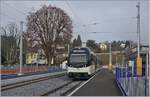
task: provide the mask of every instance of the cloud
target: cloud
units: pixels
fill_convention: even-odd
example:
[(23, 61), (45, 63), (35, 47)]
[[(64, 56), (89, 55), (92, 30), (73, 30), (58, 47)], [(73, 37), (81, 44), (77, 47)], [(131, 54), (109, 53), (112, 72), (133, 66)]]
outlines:
[[(136, 6), (137, 2), (136, 0), (130, 1), (126, 0), (124, 1), (112, 0), (114, 1), (109, 0), (105, 1), (80, 1), (75, 1), (26, 1), (2, 1), (1, 4), (1, 25), (4, 26), (10, 22), (14, 21), (19, 25), (20, 20), (26, 21), (26, 16), (29, 14), (27, 13), (33, 10), (33, 7), (35, 11), (39, 9), (44, 4), (48, 5), (50, 4), (61, 8), (67, 12), (70, 16), (73, 21), (74, 29), (74, 37), (75, 37), (79, 34), (81, 34), (81, 37), (84, 42), (88, 39), (95, 39), (96, 41), (115, 40), (132, 40), (136, 41), (136, 22), (137, 10)], [(148, 8), (148, 2), (149, 1), (145, 0), (144, 1), (140, 1), (141, 5), (141, 41), (144, 43), (148, 43), (148, 19), (149, 15)], [(111, 32), (111, 33), (91, 34), (87, 32)], [(92, 25), (93, 23), (97, 23), (96, 25)], [(82, 25), (86, 25), (85, 27)]]

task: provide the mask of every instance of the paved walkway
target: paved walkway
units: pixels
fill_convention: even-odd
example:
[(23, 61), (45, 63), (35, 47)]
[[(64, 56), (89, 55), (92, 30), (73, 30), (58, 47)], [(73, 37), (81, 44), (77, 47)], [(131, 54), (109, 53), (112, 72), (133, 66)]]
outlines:
[(115, 82), (115, 77), (112, 71), (111, 71), (107, 69), (101, 69), (92, 79), (80, 88), (74, 93), (73, 92), (72, 96), (122, 96), (122, 94), (120, 90), (117, 85), (116, 80)]

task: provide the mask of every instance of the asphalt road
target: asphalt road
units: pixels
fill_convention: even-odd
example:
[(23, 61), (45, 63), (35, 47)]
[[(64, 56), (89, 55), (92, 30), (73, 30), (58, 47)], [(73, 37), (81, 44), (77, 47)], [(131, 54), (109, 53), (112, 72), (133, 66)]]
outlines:
[(115, 82), (115, 77), (112, 71), (111, 71), (107, 69), (103, 69), (101, 70), (87, 83), (80, 88), (74, 93), (73, 92), (72, 96), (122, 96), (122, 94), (120, 90), (117, 85), (116, 80)]

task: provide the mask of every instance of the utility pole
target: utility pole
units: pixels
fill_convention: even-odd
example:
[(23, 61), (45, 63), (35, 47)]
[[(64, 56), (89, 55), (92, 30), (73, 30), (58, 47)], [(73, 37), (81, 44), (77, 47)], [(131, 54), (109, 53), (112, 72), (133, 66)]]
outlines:
[(18, 75), (23, 75), (22, 72), (23, 59), (22, 54), (23, 56), (23, 41), (22, 37), (23, 29), (23, 21), (20, 22), (21, 26), (20, 37), (20, 58), (19, 56), (20, 60), (20, 64), (19, 71)]
[(1, 33), (0, 36), (0, 67), (2, 64), (1, 60), (2, 62), (2, 56), (1, 49), (2, 51), (1, 46), (1, 42), (2, 44), (1, 40), (2, 38), (1, 37)]
[(137, 16), (137, 34), (138, 46), (138, 56), (140, 56), (139, 52), (140, 50), (140, 3), (139, 1), (137, 5), (136, 5), (138, 13)]
[(136, 70), (137, 68), (137, 75), (140, 76), (142, 75), (142, 58), (140, 56), (140, 2), (138, 2), (137, 6), (136, 4), (137, 10), (137, 40), (138, 44), (137, 49), (138, 54), (137, 55), (137, 61), (136, 59), (137, 63), (136, 61), (137, 66)]
[(111, 52), (112, 54), (111, 47), (111, 43), (110, 41), (109, 48), (109, 68), (111, 71), (112, 67), (112, 55)]
[(146, 73), (145, 71), (146, 77), (146, 95), (149, 95), (149, 54), (147, 52), (146, 57)]

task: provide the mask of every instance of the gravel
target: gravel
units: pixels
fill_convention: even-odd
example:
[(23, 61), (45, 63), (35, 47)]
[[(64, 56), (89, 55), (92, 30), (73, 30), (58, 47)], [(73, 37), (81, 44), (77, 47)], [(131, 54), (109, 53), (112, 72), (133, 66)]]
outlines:
[(2, 91), (1, 94), (3, 96), (39, 96), (44, 93), (49, 91), (53, 90), (53, 89), (58, 87), (71, 81), (72, 80), (67, 77), (68, 76), (63, 76), (61, 77), (55, 78), (39, 82), (24, 86), (11, 89), (6, 91)]
[(28, 76), (20, 77), (16, 78), (8, 79), (1, 80), (1, 86), (10, 84), (18, 82), (25, 81), (33, 79), (37, 79), (38, 78), (50, 76), (57, 75), (62, 73), (66, 73), (66, 71), (63, 71), (63, 72), (49, 73), (36, 75)]
[(73, 87), (78, 86), (76, 85), (81, 84), (81, 81), (76, 81), (68, 85), (57, 91), (53, 93), (48, 95), (49, 96), (60, 96), (64, 93), (71, 89)]

